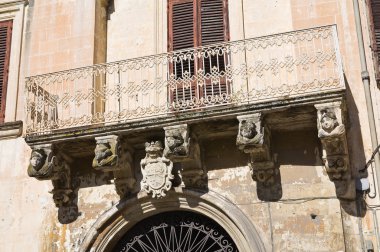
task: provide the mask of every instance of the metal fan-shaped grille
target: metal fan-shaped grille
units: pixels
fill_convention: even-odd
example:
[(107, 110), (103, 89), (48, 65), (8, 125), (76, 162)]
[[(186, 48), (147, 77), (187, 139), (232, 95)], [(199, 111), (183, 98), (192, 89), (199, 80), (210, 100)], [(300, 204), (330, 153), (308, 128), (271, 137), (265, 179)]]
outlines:
[(204, 216), (189, 212), (177, 211), (175, 212), (167, 212), (150, 217), (138, 223), (118, 242), (113, 251), (118, 252), (123, 252), (127, 251), (132, 252), (196, 252), (233, 252), (238, 251), (230, 236), (214, 221)]

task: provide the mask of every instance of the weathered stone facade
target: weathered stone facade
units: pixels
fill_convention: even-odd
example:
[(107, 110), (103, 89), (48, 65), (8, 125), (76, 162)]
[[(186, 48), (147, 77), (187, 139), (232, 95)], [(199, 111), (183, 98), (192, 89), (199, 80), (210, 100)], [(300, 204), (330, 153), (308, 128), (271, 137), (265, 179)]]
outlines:
[[(372, 245), (377, 252), (380, 241), (377, 209), (379, 198), (373, 166), (363, 170), (373, 151), (362, 79), (352, 0), (286, 0), (224, 1), (228, 19), (228, 42), (168, 53), (171, 42), (169, 0), (148, 1), (134, 0), (28, 0), (0, 0), (0, 20), (13, 20), (13, 26), (4, 124), (0, 124), (0, 186), (2, 193), (0, 208), (0, 251), (110, 251), (135, 233), (137, 225), (145, 219), (167, 213), (179, 214), (216, 222), (238, 251), (367, 251)], [(376, 65), (372, 56), (368, 6), (360, 1), (360, 12), (377, 128), (380, 132), (380, 91), (374, 83)], [(191, 226), (201, 232), (206, 232), (209, 222)], [(363, 183), (369, 183), (369, 190), (363, 188)]]

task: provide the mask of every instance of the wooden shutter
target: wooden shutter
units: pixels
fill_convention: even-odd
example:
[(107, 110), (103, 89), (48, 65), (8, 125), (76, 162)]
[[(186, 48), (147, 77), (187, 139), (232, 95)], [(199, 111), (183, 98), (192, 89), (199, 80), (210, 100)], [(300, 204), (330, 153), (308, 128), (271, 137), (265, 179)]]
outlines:
[(168, 24), (169, 28), (168, 47), (169, 51), (178, 50), (221, 42), (228, 41), (229, 39), (228, 24), (228, 5), (227, 0), (169, 0), (168, 8), (169, 18)]
[(201, 0), (200, 14), (201, 34), (201, 42), (203, 46), (215, 43), (223, 42), (228, 40), (227, 21), (227, 2), (224, 0)]
[[(169, 51), (178, 50), (195, 47), (208, 45), (229, 40), (227, 12), (227, 0), (168, 0), (168, 28), (169, 33), (168, 40), (168, 47)], [(183, 79), (185, 71), (190, 73), (190, 77), (194, 75), (198, 69), (203, 68), (205, 73), (210, 73), (212, 68), (217, 66), (218, 71), (225, 71), (226, 55), (215, 55), (199, 59), (188, 59), (184, 60), (179, 63), (173, 63), (169, 72), (173, 73), (176, 79)], [(173, 101), (189, 100), (193, 97), (206, 95), (204, 93), (221, 93), (227, 88), (223, 80), (221, 84), (213, 87), (209, 86), (202, 90), (197, 87), (195, 81), (190, 87), (186, 88), (179, 87), (172, 93)]]
[(4, 123), (5, 111), (7, 86), (8, 82), (9, 61), (10, 55), (11, 38), (12, 30), (12, 20), (0, 22), (0, 123)]
[(195, 13), (194, 9), (195, 4), (194, 4), (193, 0), (173, 0), (169, 2), (169, 51), (184, 49), (189, 48), (196, 46), (195, 36), (194, 35), (196, 31), (195, 23), (194, 21), (196, 13)]
[[(227, 0), (200, 0), (200, 39), (202, 46), (206, 46), (212, 44), (228, 41), (228, 31), (227, 8)], [(203, 61), (204, 66), (203, 67), (206, 74), (211, 73), (211, 69), (216, 67), (219, 72), (225, 70), (226, 61), (225, 56), (227, 55), (221, 55), (217, 56), (210, 56)]]
[(372, 17), (374, 37), (375, 41), (374, 46), (375, 51), (379, 51), (380, 49), (380, 0), (372, 0), (371, 3)]

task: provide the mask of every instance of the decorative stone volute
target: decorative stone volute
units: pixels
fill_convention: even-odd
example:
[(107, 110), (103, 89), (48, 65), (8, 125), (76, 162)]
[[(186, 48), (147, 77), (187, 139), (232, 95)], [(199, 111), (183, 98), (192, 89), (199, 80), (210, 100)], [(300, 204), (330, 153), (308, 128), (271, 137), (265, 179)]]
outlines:
[(351, 172), (349, 168), (349, 163), (347, 142), (345, 130), (342, 104), (339, 100), (338, 102), (334, 102), (315, 105), (317, 112), (317, 116), (318, 136), (321, 140), (323, 152), (322, 159), (325, 168), (330, 180), (334, 182), (336, 186), (337, 196), (340, 198), (351, 199), (355, 199), (355, 192), (352, 185), (354, 181), (351, 176)]
[(152, 193), (152, 198), (160, 198), (166, 196), (166, 192), (170, 190), (172, 186), (172, 182), (171, 181), (174, 177), (172, 173), (173, 165), (172, 161), (163, 156), (163, 149), (161, 141), (153, 141), (145, 143), (145, 148), (146, 154), (145, 158), (141, 160), (141, 170), (143, 177), (141, 184), (141, 188), (148, 193)]
[(178, 125), (174, 126), (164, 127), (165, 133), (165, 143), (164, 156), (173, 161), (183, 161), (190, 158), (190, 141), (188, 125), (183, 123), (182, 125)]

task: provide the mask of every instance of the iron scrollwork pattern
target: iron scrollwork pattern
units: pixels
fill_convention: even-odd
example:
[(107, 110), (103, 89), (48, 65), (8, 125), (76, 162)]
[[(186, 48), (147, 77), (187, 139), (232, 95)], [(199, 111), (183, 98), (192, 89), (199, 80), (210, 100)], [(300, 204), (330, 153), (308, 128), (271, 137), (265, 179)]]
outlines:
[[(251, 103), (317, 94), (321, 92), (343, 90), (344, 83), (341, 59), (339, 52), (336, 28), (334, 25), (230, 42), (216, 44), (127, 60), (35, 76), (26, 79), (27, 135), (47, 134), (59, 129), (100, 124), (108, 124), (162, 117), (175, 113), (187, 112), (198, 108), (225, 106), (233, 106)], [(216, 57), (220, 59), (216, 65), (202, 66), (198, 69), (189, 69), (185, 67), (197, 61), (209, 62)]]
[(160, 251), (175, 252), (179, 251), (194, 252), (206, 251), (235, 252), (239, 251), (229, 235), (214, 221), (206, 217), (193, 213), (176, 211), (178, 212), (169, 212), (156, 215), (148, 218), (135, 225), (119, 242), (116, 246), (113, 251), (118, 252), (137, 251), (141, 252), (150, 251)]

